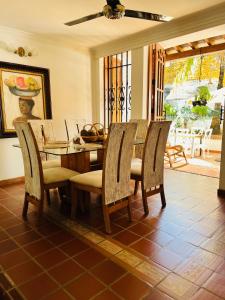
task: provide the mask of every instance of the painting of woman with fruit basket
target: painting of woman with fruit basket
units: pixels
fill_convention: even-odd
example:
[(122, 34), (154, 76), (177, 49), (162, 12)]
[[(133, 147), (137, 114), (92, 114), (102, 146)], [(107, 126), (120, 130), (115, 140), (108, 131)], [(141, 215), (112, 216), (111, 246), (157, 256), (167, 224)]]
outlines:
[(2, 64), (9, 64), (0, 62), (0, 69), (1, 91), (0, 95), (1, 99), (1, 132), (0, 137), (6, 137), (15, 136), (14, 124), (18, 121), (26, 121), (30, 120), (51, 118), (51, 109), (49, 85), (49, 78), (47, 69), (26, 66), (20, 65), (10, 64), (11, 68), (2, 67)]

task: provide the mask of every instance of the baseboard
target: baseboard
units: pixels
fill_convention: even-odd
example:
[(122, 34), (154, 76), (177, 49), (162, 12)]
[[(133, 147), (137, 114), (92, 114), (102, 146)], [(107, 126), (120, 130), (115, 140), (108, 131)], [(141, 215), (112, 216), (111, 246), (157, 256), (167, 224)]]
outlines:
[(219, 189), (217, 191), (217, 195), (220, 197), (225, 198), (225, 190)]
[(5, 180), (1, 180), (0, 183), (0, 187), (2, 187), (12, 185), (23, 183), (24, 183), (24, 176), (21, 177), (13, 178)]

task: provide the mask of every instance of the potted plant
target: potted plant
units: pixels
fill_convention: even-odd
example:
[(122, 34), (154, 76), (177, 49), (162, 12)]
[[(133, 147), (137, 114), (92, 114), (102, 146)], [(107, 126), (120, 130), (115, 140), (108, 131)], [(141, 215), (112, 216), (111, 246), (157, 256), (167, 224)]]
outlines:
[(173, 120), (177, 115), (177, 109), (172, 105), (168, 103), (165, 103), (164, 106), (164, 110), (166, 117), (166, 119), (171, 120)]
[(212, 117), (217, 115), (219, 113), (216, 111), (211, 109), (207, 106), (201, 105), (197, 105), (192, 108), (193, 117), (195, 121), (195, 122), (194, 126), (197, 127), (199, 127), (198, 126), (206, 129), (210, 128), (212, 120)]
[(192, 102), (193, 106), (193, 107), (198, 106), (206, 106), (207, 103), (212, 97), (208, 87), (206, 86), (199, 86), (197, 89), (197, 95), (195, 96), (195, 100)]

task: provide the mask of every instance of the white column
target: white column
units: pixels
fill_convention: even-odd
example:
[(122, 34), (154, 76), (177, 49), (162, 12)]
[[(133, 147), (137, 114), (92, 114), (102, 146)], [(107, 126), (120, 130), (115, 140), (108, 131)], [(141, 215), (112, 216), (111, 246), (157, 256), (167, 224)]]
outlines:
[(146, 118), (147, 94), (147, 79), (148, 69), (147, 71), (148, 65), (148, 47), (140, 47), (140, 48), (133, 49), (131, 53), (132, 57), (131, 61), (132, 65), (131, 80), (132, 91), (131, 100), (131, 118), (134, 119), (142, 118)]
[[(220, 173), (219, 186), (219, 190), (222, 190), (220, 191), (224, 192), (224, 196), (225, 195), (225, 120), (223, 123), (222, 141), (222, 147), (221, 158)], [(225, 113), (224, 116), (225, 118)]]

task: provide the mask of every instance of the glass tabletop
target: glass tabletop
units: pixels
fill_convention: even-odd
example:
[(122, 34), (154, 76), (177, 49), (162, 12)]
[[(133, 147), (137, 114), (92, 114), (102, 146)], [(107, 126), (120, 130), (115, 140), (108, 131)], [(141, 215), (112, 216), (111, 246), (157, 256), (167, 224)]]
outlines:
[[(52, 143), (44, 146), (40, 146), (38, 150), (42, 153), (54, 155), (59, 156), (73, 154), (84, 152), (87, 152), (96, 151), (100, 149), (105, 149), (105, 146), (101, 144), (93, 143), (86, 143), (81, 145), (77, 144), (56, 144)], [(134, 145), (139, 145), (144, 144), (144, 140), (142, 139), (137, 139), (134, 141)], [(20, 148), (20, 146), (19, 144), (15, 144), (14, 147), (16, 147)]]

